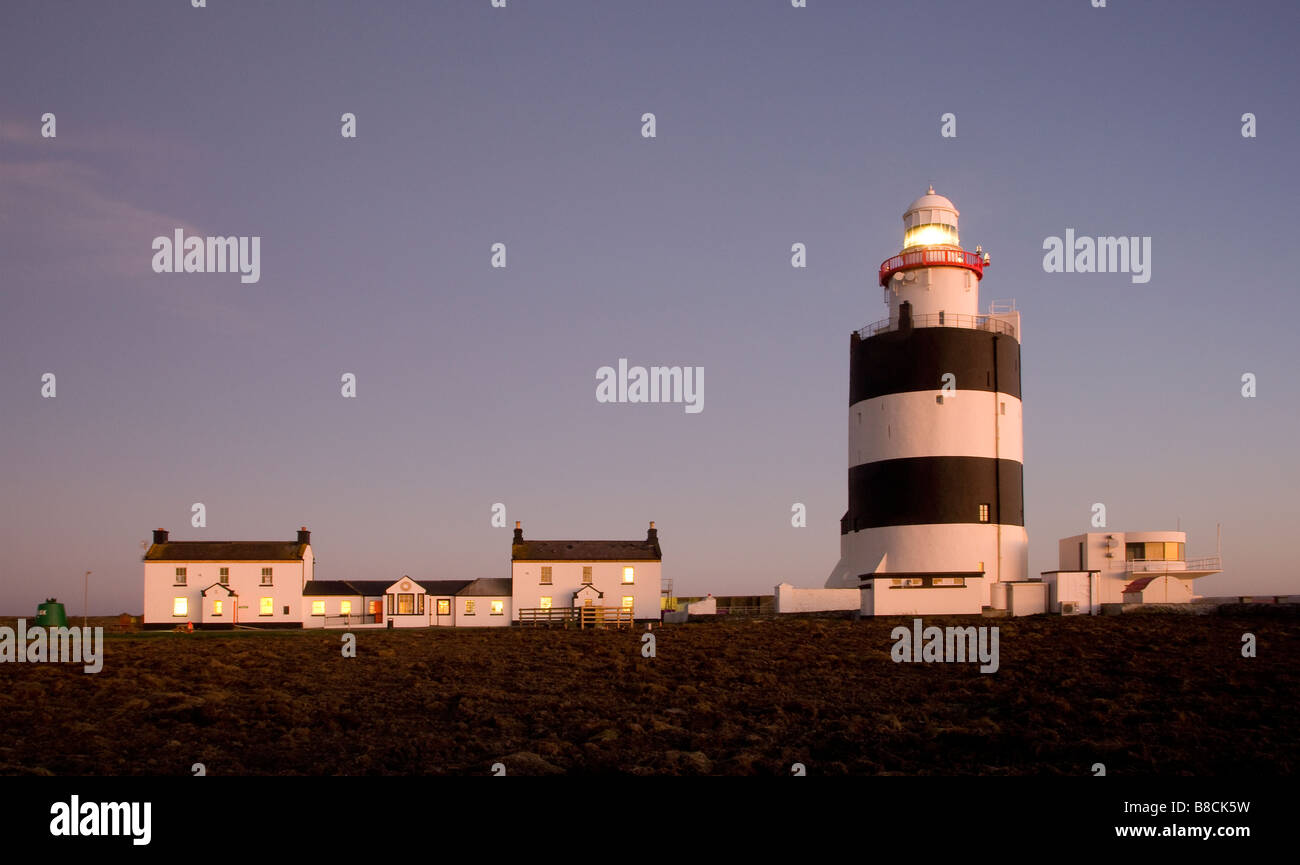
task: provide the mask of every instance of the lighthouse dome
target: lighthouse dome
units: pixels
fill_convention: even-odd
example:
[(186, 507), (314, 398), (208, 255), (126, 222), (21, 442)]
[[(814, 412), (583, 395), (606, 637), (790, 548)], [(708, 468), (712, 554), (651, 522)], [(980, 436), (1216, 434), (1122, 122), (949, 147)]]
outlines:
[(914, 201), (903, 215), (905, 229), (904, 248), (934, 245), (944, 245), (959, 246), (958, 231), (958, 211), (949, 199), (935, 193), (931, 186), (927, 193)]

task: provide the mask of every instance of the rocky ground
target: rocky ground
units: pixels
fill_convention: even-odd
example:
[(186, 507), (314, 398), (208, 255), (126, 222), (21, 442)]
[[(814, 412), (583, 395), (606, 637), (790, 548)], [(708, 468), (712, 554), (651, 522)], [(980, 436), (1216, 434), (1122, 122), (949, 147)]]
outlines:
[[(927, 618), (925, 624), (998, 626), (1000, 669), (983, 675), (976, 664), (894, 663), (892, 629), (911, 620), (788, 619), (672, 626), (655, 630), (656, 658), (642, 657), (642, 631), (484, 630), (357, 631), (357, 656), (342, 657), (340, 632), (108, 634), (103, 672), (88, 676), (79, 665), (0, 663), (0, 774), (190, 774), (199, 762), (209, 774), (491, 774), (500, 762), (508, 774), (592, 773), (788, 775), (801, 762), (809, 774), (1089, 774), (1101, 762), (1109, 775), (1279, 775), (1300, 769), (1300, 618), (1277, 616), (1132, 615), (984, 620)], [(1242, 635), (1256, 635), (1257, 658), (1242, 658)]]

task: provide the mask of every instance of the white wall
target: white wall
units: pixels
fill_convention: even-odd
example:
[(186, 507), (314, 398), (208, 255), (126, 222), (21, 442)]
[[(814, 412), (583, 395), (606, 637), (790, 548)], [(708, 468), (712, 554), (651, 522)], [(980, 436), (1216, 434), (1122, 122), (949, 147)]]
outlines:
[[(229, 567), (229, 586), (239, 597), (226, 603), (232, 609), (221, 618), (226, 622), (256, 626), (295, 626), (303, 622), (301, 593), (304, 571), (310, 568), (311, 552), (308, 546), (304, 561), (244, 562), (221, 562), (145, 561), (144, 566), (144, 623), (172, 625), (203, 621), (201, 610), (201, 590), (219, 581), (220, 567)], [(188, 598), (188, 615), (173, 616), (173, 600), (176, 596)], [(273, 615), (260, 616), (260, 600), (263, 596), (272, 598)], [(187, 568), (186, 586), (174, 586), (176, 567)], [(265, 566), (273, 569), (271, 586), (261, 586), (261, 570)]]
[[(968, 456), (1007, 459), (1023, 463), (1023, 409), (1020, 399), (1006, 394), (962, 389), (962, 380), (954, 384), (958, 390), (945, 395), (941, 405), (935, 398), (941, 394), (938, 381), (935, 389), (886, 395), (859, 401), (849, 411), (849, 464), (855, 466), (882, 460), (936, 456)], [(1006, 413), (1000, 414), (1003, 403)]]
[(1020, 582), (1007, 585), (1008, 595), (1008, 608), (1013, 616), (1021, 616), (1047, 613), (1048, 608), (1048, 584), (1041, 582)]
[[(882, 574), (892, 572), (979, 571), (981, 561), (987, 578), (981, 583), (982, 605), (989, 605), (989, 584), (998, 577), (998, 533), (996, 524), (955, 524), (888, 526), (868, 529), (841, 535), (841, 560), (825, 587), (830, 588), (858, 587), (858, 574), (872, 572), (887, 551)], [(1002, 561), (1001, 580), (1028, 580), (1028, 542), (1025, 527), (1002, 525)]]
[(871, 581), (871, 589), (861, 589), (860, 609), (863, 615), (903, 615), (980, 614), (987, 603), (987, 580), (976, 578), (967, 578), (964, 587), (896, 587), (892, 585), (893, 578), (879, 578)]
[(903, 280), (891, 279), (886, 289), (889, 299), (891, 321), (897, 322), (899, 306), (905, 301), (911, 302), (913, 316), (935, 314), (941, 311), (952, 314), (969, 315), (978, 315), (978, 279), (973, 272), (963, 267), (949, 267), (937, 266), (919, 268), (903, 271)]
[(1072, 572), (1046, 573), (1041, 576), (1049, 588), (1048, 602), (1050, 612), (1061, 613), (1061, 602), (1075, 603), (1075, 614), (1098, 615), (1101, 601), (1100, 588), (1100, 575), (1095, 575), (1087, 571), (1070, 571)]
[[(592, 586), (605, 594), (599, 605), (609, 607), (621, 606), (624, 595), (633, 597), (634, 619), (659, 619), (661, 612), (661, 561), (585, 561), (518, 561), (512, 563), (513, 609), (540, 607), (542, 596), (551, 596), (553, 608), (571, 606), (573, 593), (583, 587), (583, 566), (592, 566)], [(634, 583), (630, 586), (622, 583), (624, 566), (634, 567)], [(542, 566), (552, 567), (552, 582), (548, 585), (540, 584)]]
[(822, 588), (795, 588), (792, 584), (784, 583), (775, 586), (775, 613), (802, 613), (823, 611), (858, 610), (861, 600), (859, 589), (843, 588), (830, 589)]
[[(455, 615), (455, 625), (461, 627), (498, 627), (509, 626), (514, 618), (512, 599), (507, 596), (455, 596), (453, 600), (452, 610)], [(503, 602), (503, 612), (499, 615), (492, 615), (491, 608), (494, 601)], [(466, 613), (466, 601), (474, 601), (474, 614)]]

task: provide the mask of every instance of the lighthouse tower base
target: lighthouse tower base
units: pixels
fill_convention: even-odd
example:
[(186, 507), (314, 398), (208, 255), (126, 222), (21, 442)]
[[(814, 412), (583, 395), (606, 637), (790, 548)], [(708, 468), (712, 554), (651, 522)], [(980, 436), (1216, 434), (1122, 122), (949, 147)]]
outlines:
[(841, 534), (841, 558), (825, 584), (825, 588), (859, 588), (862, 592), (861, 612), (866, 615), (945, 614), (977, 614), (991, 604), (993, 583), (1028, 580), (1028, 536), (1023, 526), (975, 524), (885, 526)]

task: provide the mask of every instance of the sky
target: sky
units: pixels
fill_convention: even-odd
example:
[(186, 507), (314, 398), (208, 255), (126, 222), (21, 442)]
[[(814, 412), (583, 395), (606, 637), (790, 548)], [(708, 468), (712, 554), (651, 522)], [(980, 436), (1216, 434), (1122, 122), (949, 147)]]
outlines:
[[(287, 540), (309, 526), (320, 579), (508, 577), (513, 520), (532, 538), (639, 539), (654, 519), (677, 594), (769, 594), (778, 582), (821, 587), (839, 558), (839, 520), (846, 508), (849, 333), (886, 316), (876, 268), (902, 246), (902, 211), (931, 184), (960, 209), (962, 244), (990, 252), (980, 302), (1014, 298), (1022, 316), (1025, 507), (1032, 574), (1057, 567), (1057, 539), (1092, 529), (1093, 503), (1106, 504), (1108, 529), (1187, 531), (1189, 556), (1213, 553), (1221, 523), (1224, 573), (1197, 582), (1202, 595), (1300, 592), (1291, 551), (1297, 505), (1297, 185), (1300, 6), (1289, 2), (878, 2), (761, 0), (425, 2), (37, 2), (5, 0), (0, 22), (0, 613), (29, 616), (50, 595), (77, 614), (88, 569), (92, 615), (142, 610), (143, 544), (161, 526), (175, 539)], [(1151, 237), (1151, 276), (1045, 272), (1043, 241), (1070, 227), (1079, 235)], [(703, 407), (597, 402), (597, 369), (628, 364), (704, 367)], [(260, 275), (153, 272), (154, 237), (260, 236)], [(806, 244), (807, 268), (791, 267), (791, 244)], [(343, 113), (356, 115), (356, 137), (341, 135)], [(493, 504), (505, 504), (507, 528), (492, 526)], [(491, 266), (495, 243), (506, 244), (506, 267)], [(206, 527), (191, 525), (193, 503), (205, 505)], [(807, 526), (791, 525), (794, 504), (806, 506)], [(940, 134), (945, 113), (955, 114), (955, 138)], [(341, 395), (346, 373), (356, 376), (356, 398)], [(655, 114), (655, 138), (643, 137), (643, 114)], [(42, 136), (44, 114), (55, 114), (55, 137)]]

